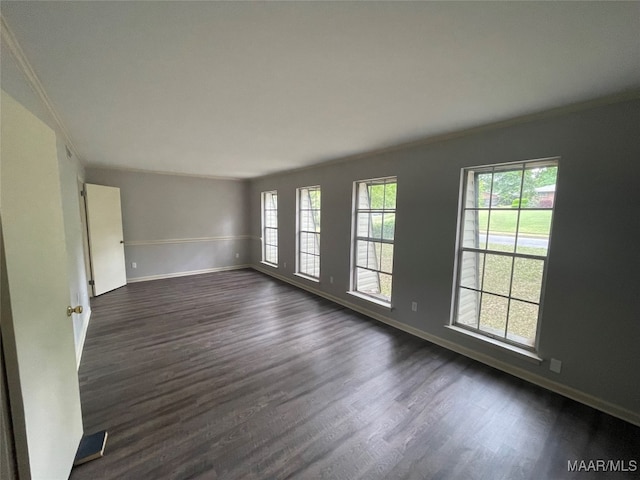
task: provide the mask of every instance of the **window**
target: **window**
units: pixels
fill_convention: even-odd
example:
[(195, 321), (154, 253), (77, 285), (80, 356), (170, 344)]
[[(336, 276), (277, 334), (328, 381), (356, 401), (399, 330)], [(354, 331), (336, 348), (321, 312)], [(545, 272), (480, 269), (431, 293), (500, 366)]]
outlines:
[(277, 208), (277, 191), (262, 192), (262, 226), (263, 230), (262, 235), (262, 258), (263, 262), (276, 266), (278, 263), (278, 231)]
[(297, 273), (319, 280), (320, 272), (320, 226), (321, 192), (319, 185), (314, 187), (297, 188), (298, 215), (297, 260)]
[(551, 230), (557, 172), (557, 160), (543, 160), (463, 169), (461, 208), (459, 223), (455, 302), (452, 324), (507, 343), (533, 350), (536, 345)]
[(355, 183), (354, 194), (355, 216), (354, 221), (354, 241), (352, 253), (352, 290), (388, 305), (391, 303), (394, 241), (396, 207), (397, 177), (380, 179), (361, 181)]

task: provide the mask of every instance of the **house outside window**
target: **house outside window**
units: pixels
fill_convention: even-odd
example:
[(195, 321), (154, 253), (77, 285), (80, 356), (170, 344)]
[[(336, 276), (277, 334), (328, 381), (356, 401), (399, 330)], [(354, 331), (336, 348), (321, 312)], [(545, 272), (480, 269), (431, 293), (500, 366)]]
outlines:
[(277, 191), (267, 191), (262, 193), (262, 261), (273, 266), (278, 266), (278, 228)]
[(298, 232), (297, 239), (297, 266), (296, 270), (298, 274), (309, 277), (313, 279), (319, 279), (320, 275), (320, 225), (321, 203), (321, 190), (319, 186), (312, 187), (297, 188), (297, 199), (298, 211), (297, 228)]
[(544, 291), (544, 282), (548, 259), (558, 166), (557, 158), (463, 169), (458, 239), (455, 295), (452, 324), (500, 341), (530, 350), (536, 350)]
[(354, 229), (352, 251), (352, 271), (351, 288), (352, 292), (387, 306), (391, 306), (396, 210), (397, 178), (393, 177), (382, 178), (355, 182), (354, 187)]

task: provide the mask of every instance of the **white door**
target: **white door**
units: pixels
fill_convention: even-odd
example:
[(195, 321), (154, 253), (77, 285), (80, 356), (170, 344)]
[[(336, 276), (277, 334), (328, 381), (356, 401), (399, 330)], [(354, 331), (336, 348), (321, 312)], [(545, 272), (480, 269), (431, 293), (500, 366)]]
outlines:
[(1, 100), (1, 133), (0, 218), (4, 240), (4, 261), (2, 307), (2, 334), (20, 478), (45, 479), (61, 479), (68, 478), (83, 430), (72, 321), (67, 315), (69, 288), (61, 196), (55, 133), (3, 90)]
[(93, 294), (98, 295), (126, 285), (126, 276), (123, 237), (120, 192), (120, 188), (89, 184), (85, 184), (87, 220), (93, 285)]

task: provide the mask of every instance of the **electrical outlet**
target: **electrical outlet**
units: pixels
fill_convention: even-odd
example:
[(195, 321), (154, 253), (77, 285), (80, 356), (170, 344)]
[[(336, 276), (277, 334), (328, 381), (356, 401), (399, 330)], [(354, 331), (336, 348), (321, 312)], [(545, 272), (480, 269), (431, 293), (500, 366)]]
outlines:
[(413, 312), (417, 312), (418, 305), (415, 301), (411, 303), (411, 308)]
[(288, 263), (284, 262), (283, 267), (284, 268), (286, 269), (287, 268), (287, 264)]
[(549, 365), (550, 370), (556, 373), (560, 373), (561, 372), (562, 362), (559, 360), (552, 358), (550, 360), (550, 367)]
[(330, 284), (333, 284), (334, 280), (333, 276), (330, 276), (329, 281), (330, 279)]
[(238, 253), (237, 254), (236, 252), (235, 257), (237, 260), (240, 256), (240, 254)]
[(132, 268), (135, 269), (137, 268), (137, 264), (136, 262), (132, 262), (131, 265)]

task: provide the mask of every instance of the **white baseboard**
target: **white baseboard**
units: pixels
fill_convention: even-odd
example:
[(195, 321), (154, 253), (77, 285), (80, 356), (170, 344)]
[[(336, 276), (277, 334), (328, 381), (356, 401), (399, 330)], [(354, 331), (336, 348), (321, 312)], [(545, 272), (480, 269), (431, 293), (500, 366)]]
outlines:
[(86, 312), (85, 319), (83, 323), (83, 328), (79, 345), (76, 346), (76, 354), (77, 368), (79, 371), (82, 356), (86, 339), (88, 328), (90, 322), (92, 310), (88, 308), (84, 311)]
[(632, 411), (586, 393), (582, 391), (548, 379), (494, 358), (488, 355), (472, 350), (453, 342), (433, 335), (385, 316), (321, 291), (311, 286), (281, 275), (261, 266), (251, 265), (251, 268), (314, 294), (386, 324), (425, 340), (507, 373), (544, 388), (636, 425), (640, 427), (640, 413)]
[(216, 267), (205, 269), (171, 273), (165, 274), (146, 276), (143, 277), (127, 278), (127, 283), (133, 283), (164, 279), (180, 277), (209, 273), (239, 269), (252, 268), (247, 264), (242, 265), (237, 265), (220, 267)]

